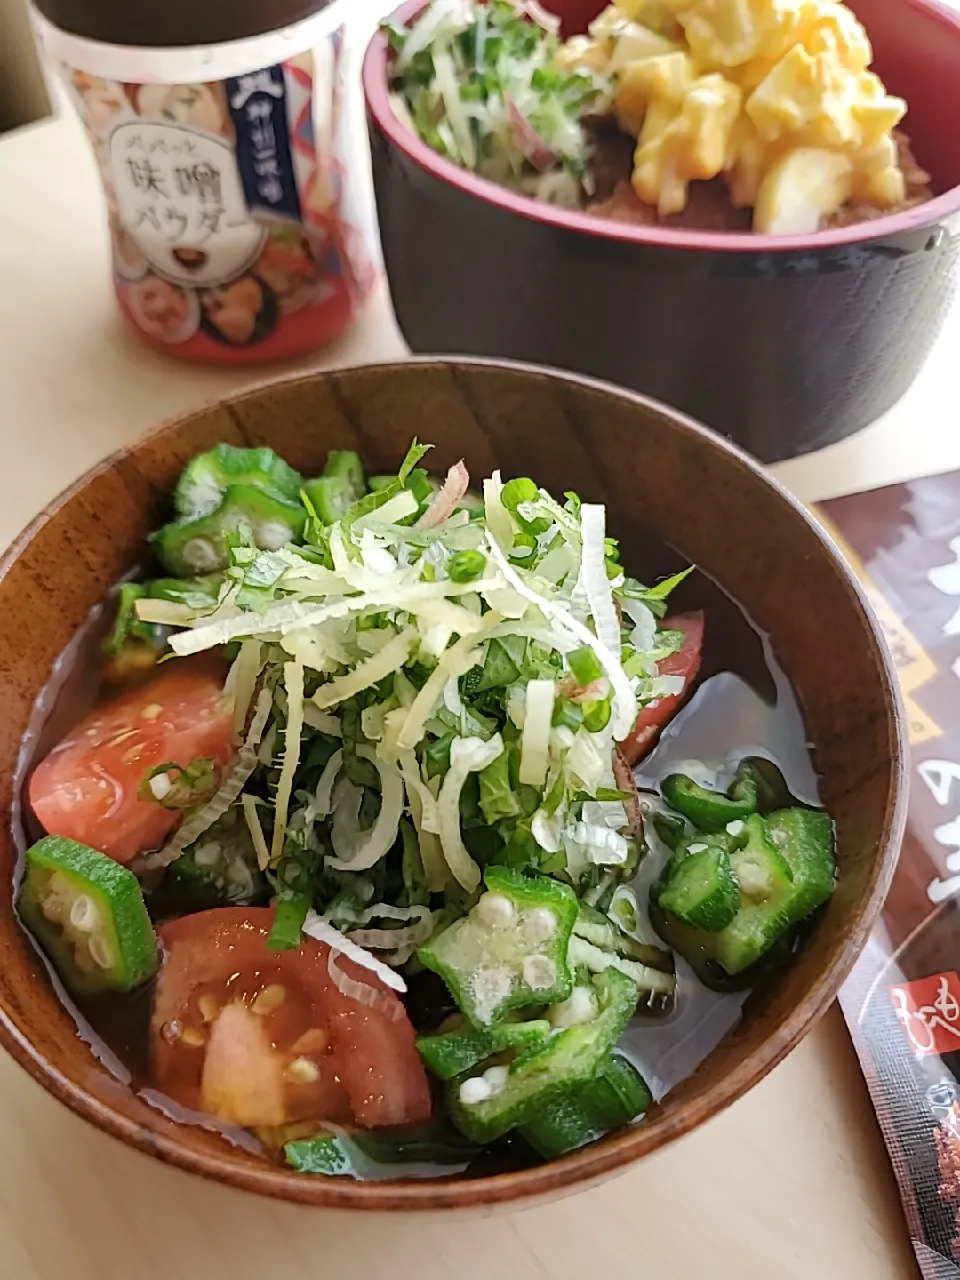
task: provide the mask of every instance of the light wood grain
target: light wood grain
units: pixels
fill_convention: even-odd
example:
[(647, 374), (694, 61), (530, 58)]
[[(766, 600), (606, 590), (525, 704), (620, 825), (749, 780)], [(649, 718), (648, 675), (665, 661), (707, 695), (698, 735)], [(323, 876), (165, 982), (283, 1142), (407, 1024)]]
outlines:
[[(561, 1280), (610, 1274), (676, 1280), (704, 1277), (719, 1280), (905, 1280), (916, 1275), (885, 1153), (841, 1017), (835, 1009), (791, 1057), (744, 1100), (705, 1128), (608, 1185), (546, 1208), (491, 1219), (372, 1221), (269, 1204), (169, 1170), (99, 1134), (52, 1101), (8, 1059), (0, 1058), (0, 1280), (153, 1280), (181, 1274), (231, 1278), (328, 1275), (368, 1280), (479, 1280), (507, 1269), (520, 1280)], [(158, 420), (265, 375), (188, 368), (137, 347), (123, 333), (113, 314), (96, 177), (82, 138), (71, 118), (31, 128), (0, 142), (3, 200), (0, 206), (0, 418), (5, 463), (0, 472), (0, 543), (7, 543), (41, 506), (93, 462)], [(782, 478), (807, 500), (960, 464), (952, 369), (960, 343), (960, 313), (954, 319), (917, 388), (882, 423), (825, 453), (777, 468)], [(299, 367), (393, 358), (403, 350), (382, 291), (355, 332), (337, 349)]]

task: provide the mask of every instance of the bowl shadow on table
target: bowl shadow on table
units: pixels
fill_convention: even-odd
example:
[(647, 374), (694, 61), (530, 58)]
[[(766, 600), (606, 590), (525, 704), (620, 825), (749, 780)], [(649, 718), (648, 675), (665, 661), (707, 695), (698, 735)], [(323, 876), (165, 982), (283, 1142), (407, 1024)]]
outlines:
[[(741, 1024), (644, 1124), (539, 1168), (472, 1180), (355, 1183), (344, 1179), (304, 1179), (235, 1148), (200, 1127), (179, 1125), (149, 1106), (95, 1061), (47, 983), (38, 958), (17, 924), (9, 896), (0, 897), (0, 1041), (51, 1092), (99, 1126), (161, 1159), (238, 1187), (309, 1204), (377, 1210), (476, 1207), (550, 1198), (565, 1188), (588, 1186), (695, 1127), (745, 1093), (793, 1047), (828, 1005), (861, 946), (886, 889), (901, 827), (902, 723), (889, 658), (849, 571), (800, 507), (747, 460), (701, 428), (634, 396), (582, 381), (516, 367), (424, 361), (315, 375), (255, 390), (159, 429), (99, 467), (50, 508), (10, 551), (0, 574), (0, 688), (6, 713), (0, 727), (0, 770), (7, 796), (30, 709), (55, 660), (91, 609), (131, 566), (146, 533), (164, 520), (173, 482), (189, 457), (219, 441), (270, 445), (303, 472), (317, 471), (331, 447), (357, 448), (373, 472), (395, 469), (413, 436), (437, 441), (431, 465), (439, 472), (463, 456), (476, 476), (501, 466), (514, 474), (530, 474), (556, 493), (575, 487), (585, 499), (604, 500), (626, 564), (647, 562), (652, 535), (665, 531), (677, 554), (720, 582), (774, 641), (776, 656), (798, 693), (822, 778), (822, 799), (837, 821), (840, 884), (800, 957), (777, 985), (753, 993)], [(10, 883), (17, 853), (6, 831), (0, 841), (0, 867)]]

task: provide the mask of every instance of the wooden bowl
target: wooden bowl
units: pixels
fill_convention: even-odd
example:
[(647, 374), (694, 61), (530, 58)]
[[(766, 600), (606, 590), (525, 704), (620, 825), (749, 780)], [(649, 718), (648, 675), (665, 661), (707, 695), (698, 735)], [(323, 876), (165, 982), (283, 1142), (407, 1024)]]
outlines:
[(98, 1127), (161, 1159), (236, 1187), (307, 1204), (380, 1210), (510, 1205), (596, 1182), (702, 1123), (751, 1088), (795, 1045), (827, 1008), (865, 941), (890, 879), (903, 827), (903, 722), (894, 675), (878, 628), (848, 568), (812, 518), (750, 460), (702, 427), (650, 401), (586, 380), (524, 367), (478, 362), (428, 360), (313, 375), (262, 387), (165, 425), (101, 464), (57, 500), (22, 534), (0, 565), (0, 777), (5, 818), (0, 836), (0, 867), (5, 885), (14, 882), (17, 856), (11, 830), (18, 809), (18, 758), (37, 695), (87, 614), (139, 557), (145, 535), (166, 519), (170, 490), (187, 459), (219, 442), (271, 446), (302, 471), (319, 470), (330, 447), (358, 449), (373, 472), (395, 470), (413, 435), (436, 444), (432, 465), (442, 470), (462, 456), (473, 474), (484, 475), (495, 467), (533, 476), (556, 493), (574, 487), (585, 498), (604, 501), (628, 566), (655, 535), (716, 580), (766, 634), (799, 696), (822, 785), (823, 800), (837, 821), (840, 886), (795, 965), (771, 988), (752, 993), (743, 1020), (692, 1076), (674, 1090), (644, 1123), (545, 1166), (478, 1179), (368, 1182), (302, 1177), (272, 1166), (199, 1127), (178, 1125), (120, 1081), (95, 1057), (57, 997), (37, 953), (18, 923), (9, 891), (0, 894), (0, 1042), (44, 1087)]

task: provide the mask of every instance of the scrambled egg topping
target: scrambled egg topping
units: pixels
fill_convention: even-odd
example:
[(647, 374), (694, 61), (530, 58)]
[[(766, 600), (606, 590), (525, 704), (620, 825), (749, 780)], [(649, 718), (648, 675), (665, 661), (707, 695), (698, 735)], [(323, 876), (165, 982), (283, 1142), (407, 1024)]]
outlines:
[(637, 139), (632, 182), (638, 196), (665, 216), (685, 209), (690, 182), (725, 175), (735, 205), (754, 208), (754, 229), (771, 234), (807, 234), (853, 199), (884, 209), (900, 206), (907, 194), (892, 132), (906, 113), (906, 102), (888, 95), (879, 77), (869, 70), (873, 55), (868, 36), (854, 14), (838, 0), (622, 0), (604, 10), (591, 26), (589, 36), (569, 40), (558, 55), (564, 68), (586, 67), (611, 77), (613, 110), (621, 127)]

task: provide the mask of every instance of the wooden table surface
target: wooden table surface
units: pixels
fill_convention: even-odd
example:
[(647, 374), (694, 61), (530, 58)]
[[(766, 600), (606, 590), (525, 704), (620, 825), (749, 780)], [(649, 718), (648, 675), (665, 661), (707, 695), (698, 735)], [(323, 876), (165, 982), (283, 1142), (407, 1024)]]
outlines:
[[(551, 1206), (489, 1219), (377, 1219), (313, 1211), (258, 1200), (166, 1168), (100, 1134), (53, 1101), (6, 1057), (0, 1054), (0, 1280), (159, 1280), (182, 1274), (213, 1280), (267, 1280), (319, 1276), (356, 1280), (477, 1280), (499, 1270), (518, 1280), (571, 1280), (603, 1275), (679, 1280), (904, 1280), (917, 1274), (882, 1142), (840, 1013), (835, 1007), (797, 1050), (744, 1100), (697, 1132), (603, 1187)], [(0, 545), (5, 545), (42, 506), (89, 466), (155, 422), (266, 375), (190, 368), (141, 348), (127, 337), (114, 313), (97, 179), (79, 128), (66, 116), (0, 139), (0, 335)], [(960, 347), (960, 310), (956, 310), (918, 385), (883, 421), (836, 447), (774, 469), (805, 502), (960, 465), (955, 365)], [(401, 357), (404, 349), (381, 291), (349, 338), (301, 368)]]

